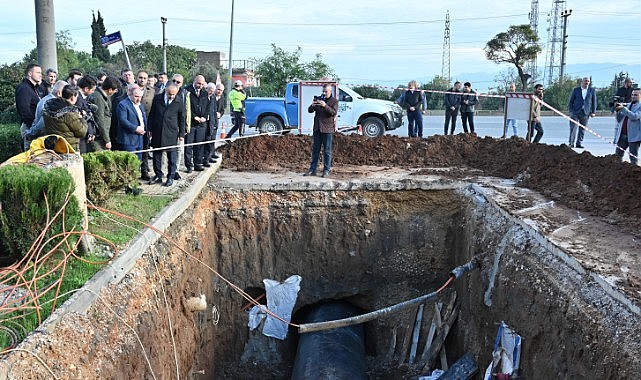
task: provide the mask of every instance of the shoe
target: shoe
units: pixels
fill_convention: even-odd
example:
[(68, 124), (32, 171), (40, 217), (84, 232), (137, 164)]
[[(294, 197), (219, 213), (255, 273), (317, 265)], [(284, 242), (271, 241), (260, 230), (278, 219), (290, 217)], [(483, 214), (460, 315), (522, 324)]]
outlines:
[(195, 166), (194, 170), (197, 171), (204, 171), (204, 170), (203, 166)]
[(575, 147), (580, 149), (584, 149), (584, 146), (580, 145), (581, 144), (576, 144)]
[(187, 173), (191, 173), (193, 172), (193, 168), (189, 167), (188, 167), (185, 172)]
[(212, 160), (213, 159), (215, 160), (221, 158), (219, 157), (221, 156), (216, 153), (215, 152), (212, 156)]
[(173, 179), (175, 180), (179, 180), (183, 178), (178, 174), (180, 173), (176, 172), (174, 175)]
[(303, 176), (316, 176), (316, 173), (312, 171), (309, 171), (305, 173), (304, 172)]
[(211, 164), (207, 161), (205, 162), (204, 162), (202, 166), (205, 167), (211, 167)]
[(125, 191), (126, 194), (131, 194), (135, 196), (137, 196), (141, 194), (142, 193), (142, 189), (138, 187), (136, 187), (126, 186)]
[(164, 184), (164, 186), (169, 187), (173, 185), (173, 179), (169, 178)]
[(162, 183), (162, 179), (156, 176), (157, 177), (155, 177), (149, 181), (149, 185), (160, 184)]
[(149, 181), (153, 179), (152, 178), (148, 173), (144, 173), (144, 171), (141, 175), (140, 179), (145, 181)]
[(323, 178), (325, 178), (329, 177), (329, 173), (328, 171), (324, 171), (322, 175)]
[(209, 159), (208, 162), (211, 163), (215, 163), (218, 161), (213, 157)]

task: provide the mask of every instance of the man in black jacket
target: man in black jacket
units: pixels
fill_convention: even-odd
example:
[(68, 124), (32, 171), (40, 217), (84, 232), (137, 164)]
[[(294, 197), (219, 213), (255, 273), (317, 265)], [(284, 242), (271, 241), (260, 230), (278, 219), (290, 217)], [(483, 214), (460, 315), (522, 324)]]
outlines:
[(210, 166), (209, 162), (204, 162), (204, 144), (198, 144), (206, 141), (209, 112), (209, 98), (205, 88), (207, 84), (203, 75), (196, 75), (192, 84), (186, 89), (189, 93), (191, 114), (191, 128), (185, 139), (184, 162), (188, 172), (192, 168), (197, 171), (201, 171)]
[[(221, 83), (215, 85), (214, 93), (210, 96), (209, 110), (208, 131), (207, 140), (212, 141), (216, 140), (218, 125), (220, 119), (225, 111), (224, 85)], [(209, 144), (205, 144), (204, 151), (205, 158), (203, 162), (212, 163), (220, 157), (215, 150), (215, 141)]]
[(454, 134), (457, 118), (461, 102), (461, 95), (453, 93), (459, 93), (461, 88), (461, 82), (456, 81), (453, 87), (449, 89), (447, 94), (444, 95), (445, 114), (444, 135), (448, 135), (448, 124), (451, 122), (450, 134)]
[(20, 131), (23, 138), (23, 145), (25, 144), (24, 137), (27, 131), (32, 125), (35, 118), (35, 114), (38, 102), (42, 96), (40, 84), (42, 81), (42, 69), (38, 64), (32, 63), (27, 65), (25, 72), (25, 77), (22, 82), (18, 85), (15, 91), (15, 97), (17, 112), (21, 122)]

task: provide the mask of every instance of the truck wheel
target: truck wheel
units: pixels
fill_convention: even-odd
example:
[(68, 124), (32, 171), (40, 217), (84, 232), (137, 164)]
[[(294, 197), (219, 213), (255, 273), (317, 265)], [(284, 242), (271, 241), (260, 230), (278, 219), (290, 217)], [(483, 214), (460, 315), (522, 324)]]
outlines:
[(362, 123), (363, 135), (369, 138), (383, 136), (385, 130), (385, 126), (384, 122), (380, 119), (376, 117), (369, 117), (364, 119)]
[(259, 123), (258, 128), (261, 133), (269, 133), (282, 132), (283, 128), (283, 125), (279, 118), (272, 116), (268, 116), (261, 119)]

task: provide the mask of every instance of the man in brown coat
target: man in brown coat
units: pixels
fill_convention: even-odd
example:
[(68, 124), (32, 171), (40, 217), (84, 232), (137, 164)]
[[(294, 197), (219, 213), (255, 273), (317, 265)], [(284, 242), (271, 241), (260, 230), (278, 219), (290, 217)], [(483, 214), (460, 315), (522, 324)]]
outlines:
[(314, 119), (313, 132), (312, 161), (308, 172), (303, 175), (308, 176), (315, 176), (320, 154), (321, 144), (323, 147), (323, 177), (328, 177), (331, 168), (332, 154), (332, 144), (333, 134), (336, 129), (336, 118), (338, 110), (338, 100), (332, 94), (332, 86), (326, 83), (323, 87), (323, 92), (321, 96), (315, 97), (313, 102), (308, 108), (308, 113), (315, 113)]

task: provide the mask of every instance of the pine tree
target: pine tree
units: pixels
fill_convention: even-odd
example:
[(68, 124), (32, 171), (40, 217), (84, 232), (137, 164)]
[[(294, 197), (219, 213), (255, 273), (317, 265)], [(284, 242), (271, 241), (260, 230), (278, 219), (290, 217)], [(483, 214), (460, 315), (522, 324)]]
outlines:
[(92, 11), (92, 22), (91, 26), (92, 32), (91, 36), (92, 44), (92, 57), (99, 59), (104, 62), (108, 62), (110, 59), (110, 54), (108, 48), (101, 45), (101, 37), (106, 35), (106, 30), (104, 25), (104, 21), (99, 11), (98, 12), (96, 17)]

